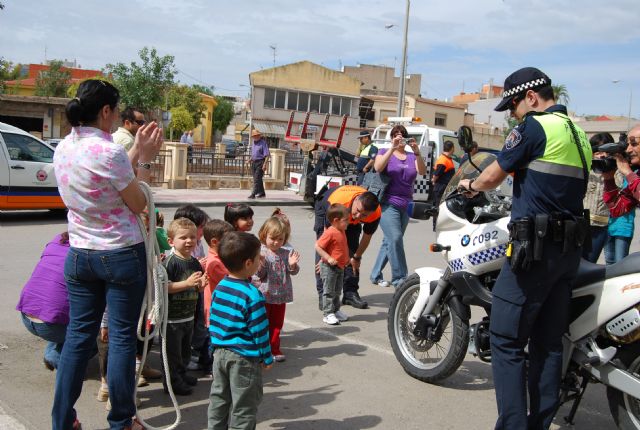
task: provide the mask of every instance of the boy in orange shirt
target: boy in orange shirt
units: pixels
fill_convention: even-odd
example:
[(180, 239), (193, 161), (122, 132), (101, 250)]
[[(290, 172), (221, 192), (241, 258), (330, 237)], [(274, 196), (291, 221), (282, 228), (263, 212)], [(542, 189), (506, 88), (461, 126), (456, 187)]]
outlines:
[(209, 249), (205, 265), (205, 272), (208, 282), (204, 292), (204, 317), (205, 325), (209, 328), (210, 311), (213, 292), (220, 281), (229, 273), (218, 255), (218, 246), (222, 238), (227, 232), (234, 231), (233, 227), (230, 223), (217, 219), (207, 221), (202, 232)]
[(349, 262), (349, 252), (346, 234), (345, 232), (349, 224), (349, 211), (345, 206), (335, 203), (330, 206), (326, 214), (326, 218), (331, 224), (316, 242), (315, 248), (321, 258), (320, 269), (320, 275), (323, 282), (323, 322), (330, 325), (338, 325), (343, 321), (347, 320), (348, 316), (340, 310), (340, 303), (344, 274), (344, 269)]

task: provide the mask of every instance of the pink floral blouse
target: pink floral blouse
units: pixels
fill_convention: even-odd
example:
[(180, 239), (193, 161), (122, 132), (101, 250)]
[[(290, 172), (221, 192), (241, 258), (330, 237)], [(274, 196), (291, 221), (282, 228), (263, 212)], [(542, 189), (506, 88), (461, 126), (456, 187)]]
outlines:
[(113, 250), (137, 244), (144, 241), (134, 213), (127, 207), (119, 193), (135, 179), (133, 168), (123, 146), (113, 142), (111, 135), (93, 127), (74, 127), (69, 135), (58, 145), (54, 154), (54, 167), (60, 195), (68, 209), (68, 228), (71, 247), (96, 250)]

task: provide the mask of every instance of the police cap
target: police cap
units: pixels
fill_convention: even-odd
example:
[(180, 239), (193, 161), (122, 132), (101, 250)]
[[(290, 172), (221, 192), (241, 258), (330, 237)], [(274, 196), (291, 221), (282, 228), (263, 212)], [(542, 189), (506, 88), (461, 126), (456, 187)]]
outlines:
[(538, 69), (533, 67), (527, 67), (517, 70), (506, 78), (504, 84), (504, 91), (502, 95), (503, 98), (499, 104), (495, 107), (495, 111), (505, 111), (510, 107), (513, 99), (517, 96), (526, 93), (526, 91), (535, 89), (551, 85), (551, 80), (548, 76)]

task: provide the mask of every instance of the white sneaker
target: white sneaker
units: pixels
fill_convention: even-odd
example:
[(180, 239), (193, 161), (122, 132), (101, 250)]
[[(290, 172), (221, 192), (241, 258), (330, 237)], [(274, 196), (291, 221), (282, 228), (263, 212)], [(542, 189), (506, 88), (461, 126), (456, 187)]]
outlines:
[(340, 310), (339, 310), (335, 312), (335, 317), (341, 322), (347, 321), (349, 319), (348, 315), (343, 312)]
[(388, 281), (384, 280), (379, 280), (375, 285), (386, 288), (390, 286), (391, 285)]
[(335, 316), (337, 315), (335, 314), (331, 313), (333, 314), (327, 314), (329, 315), (323, 317), (323, 322), (329, 325), (339, 325), (340, 323), (339, 319)]

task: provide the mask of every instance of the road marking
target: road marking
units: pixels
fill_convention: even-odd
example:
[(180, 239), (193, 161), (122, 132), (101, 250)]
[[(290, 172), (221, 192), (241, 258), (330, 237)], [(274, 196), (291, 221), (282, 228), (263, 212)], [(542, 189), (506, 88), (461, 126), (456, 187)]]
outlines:
[(336, 334), (330, 330), (318, 328), (299, 321), (287, 319), (286, 323), (294, 326), (300, 329), (308, 330), (321, 335), (339, 339), (344, 342), (358, 345), (393, 357), (394, 355), (390, 347), (386, 347), (361, 341), (349, 336)]
[(14, 418), (8, 415), (7, 414), (4, 409), (0, 405), (0, 428), (4, 430), (28, 430), (24, 425)]

